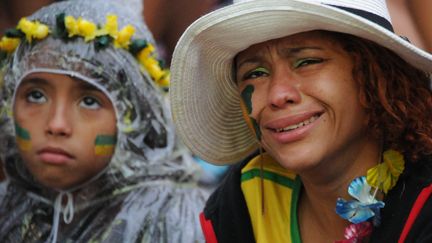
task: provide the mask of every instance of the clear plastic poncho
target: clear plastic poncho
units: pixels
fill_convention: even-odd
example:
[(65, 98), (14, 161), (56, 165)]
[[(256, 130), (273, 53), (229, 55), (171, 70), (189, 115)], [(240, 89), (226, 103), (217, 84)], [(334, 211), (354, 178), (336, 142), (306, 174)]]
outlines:
[[(3, 85), (1, 89), (0, 152), (8, 178), (4, 185), (0, 185), (0, 242), (183, 242), (204, 242), (199, 224), (199, 214), (208, 195), (196, 185), (199, 169), (192, 157), (178, 143), (170, 115), (162, 93), (155, 85), (147, 72), (141, 71), (136, 60), (127, 50), (111, 47), (101, 50), (96, 50), (92, 42), (86, 43), (81, 37), (66, 41), (49, 36), (43, 40), (21, 44), (10, 59), (5, 69)], [(47, 72), (64, 74), (79, 78), (99, 88), (111, 99), (117, 118), (117, 142), (114, 154), (108, 166), (96, 176), (84, 183), (66, 191), (60, 191), (44, 187), (35, 180), (25, 167), (17, 149), (12, 111), (14, 94), (24, 76), (35, 72)], [(56, 15), (60, 13), (84, 18), (93, 22), (103, 24), (108, 14), (117, 14), (119, 28), (128, 24), (135, 26), (136, 32), (134, 36), (152, 41), (152, 36), (142, 22), (140, 8), (137, 4), (142, 1), (118, 0), (111, 1), (103, 0), (76, 0), (56, 3), (37, 11), (28, 20), (37, 20), (55, 29)]]

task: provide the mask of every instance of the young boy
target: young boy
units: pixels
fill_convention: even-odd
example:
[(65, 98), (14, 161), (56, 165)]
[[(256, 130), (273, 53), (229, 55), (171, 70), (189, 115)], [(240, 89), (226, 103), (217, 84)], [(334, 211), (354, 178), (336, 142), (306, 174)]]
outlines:
[(206, 198), (206, 193), (196, 187), (196, 162), (178, 146), (161, 89), (155, 83), (163, 85), (167, 74), (160, 67), (152, 48), (152, 37), (139, 18), (140, 10), (135, 14), (128, 5), (132, 1), (118, 0), (113, 2), (78, 0), (53, 4), (20, 21), (16, 29), (8, 31), (0, 43), (1, 61), (4, 78), (1, 89), (0, 151), (8, 177), (0, 202), (0, 239), (4, 242), (203, 242), (197, 216)]

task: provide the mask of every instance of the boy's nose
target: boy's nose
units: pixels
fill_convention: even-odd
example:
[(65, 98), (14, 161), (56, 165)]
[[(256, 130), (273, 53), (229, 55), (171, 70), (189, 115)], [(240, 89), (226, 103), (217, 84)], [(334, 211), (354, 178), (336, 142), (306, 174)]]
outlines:
[(285, 70), (275, 72), (270, 83), (268, 98), (268, 102), (271, 108), (275, 109), (282, 108), (287, 105), (299, 103), (301, 100), (301, 94), (298, 86), (299, 84), (295, 79), (289, 72)]
[(72, 125), (69, 117), (70, 115), (70, 111), (68, 111), (64, 105), (53, 105), (53, 107), (51, 107), (49, 116), (47, 122), (47, 126), (46, 131), (49, 135), (58, 136), (68, 136), (71, 134), (72, 130)]

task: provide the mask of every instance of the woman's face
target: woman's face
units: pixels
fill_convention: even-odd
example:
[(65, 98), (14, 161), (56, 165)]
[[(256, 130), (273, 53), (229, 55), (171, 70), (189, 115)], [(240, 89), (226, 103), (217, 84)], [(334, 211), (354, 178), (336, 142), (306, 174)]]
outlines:
[(359, 101), (359, 88), (352, 76), (353, 62), (346, 52), (325, 32), (312, 31), (298, 34), (254, 45), (238, 54), (236, 58), (236, 78), (241, 95), (252, 123), (255, 128), (257, 136), (265, 150), (271, 154), (281, 165), (288, 169), (298, 172), (309, 170), (318, 166), (345, 160), (354, 153), (360, 151), (367, 139), (366, 129), (368, 118)]
[(50, 188), (67, 189), (85, 182), (103, 170), (109, 162), (113, 153), (116, 139), (116, 121), (114, 108), (111, 102), (104, 93), (85, 82), (65, 75), (46, 73), (35, 73), (26, 77), (19, 86), (15, 97), (14, 114), (16, 130), (16, 137), (20, 152), (30, 172), (40, 183)]

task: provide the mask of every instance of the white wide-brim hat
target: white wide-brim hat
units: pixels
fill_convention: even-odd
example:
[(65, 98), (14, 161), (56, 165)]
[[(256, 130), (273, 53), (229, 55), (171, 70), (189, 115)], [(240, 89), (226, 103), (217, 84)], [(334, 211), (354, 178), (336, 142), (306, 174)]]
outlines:
[(347, 33), (373, 41), (391, 50), (414, 66), (432, 74), (432, 55), (416, 47), (403, 38), (394, 34), (385, 0), (364, 0), (360, 1), (348, 0), (238, 0), (232, 5), (214, 11), (198, 19), (187, 29), (178, 42), (172, 58), (170, 97), (173, 116), (180, 136), (193, 153), (205, 160), (217, 164), (225, 164), (239, 161), (258, 148), (258, 141), (245, 121), (240, 106), (240, 96), (234, 80), (233, 69), (233, 58), (241, 51), (254, 44), (312, 30), (326, 30)]

